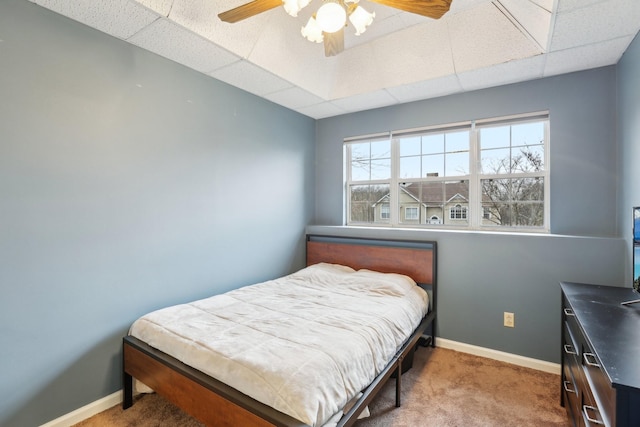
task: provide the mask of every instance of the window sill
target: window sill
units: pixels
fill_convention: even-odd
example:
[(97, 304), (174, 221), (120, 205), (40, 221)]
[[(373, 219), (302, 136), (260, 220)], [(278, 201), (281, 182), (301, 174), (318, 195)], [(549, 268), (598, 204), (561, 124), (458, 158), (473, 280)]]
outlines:
[(391, 238), (395, 238), (407, 240), (434, 240), (434, 236), (476, 235), (479, 236), (547, 238), (565, 238), (606, 239), (625, 240), (621, 237), (613, 236), (594, 236), (559, 234), (554, 234), (547, 231), (510, 231), (504, 230), (498, 231), (488, 230), (454, 229), (398, 227), (380, 226), (366, 226), (344, 225), (340, 226), (330, 225), (311, 225), (306, 227), (306, 234), (312, 234), (331, 235), (340, 237), (345, 236)]

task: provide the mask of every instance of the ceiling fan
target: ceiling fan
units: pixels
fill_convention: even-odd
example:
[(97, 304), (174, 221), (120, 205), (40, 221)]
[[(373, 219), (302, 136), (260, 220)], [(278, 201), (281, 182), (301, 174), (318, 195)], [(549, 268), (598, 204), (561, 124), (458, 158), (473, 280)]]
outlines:
[[(347, 24), (347, 17), (356, 28), (356, 35), (361, 34), (372, 21), (375, 14), (367, 12), (358, 4), (359, 0), (323, 0), (323, 4), (302, 29), (302, 35), (311, 41), (324, 43), (325, 56), (332, 56), (336, 55), (344, 50), (344, 29)], [(298, 11), (309, 4), (312, 0), (254, 0), (250, 2), (230, 10), (221, 13), (217, 16), (224, 22), (234, 23), (251, 17), (282, 5), (290, 15), (297, 16)], [(435, 19), (442, 17), (448, 11), (453, 0), (368, 0), (372, 2)], [(323, 20), (326, 16), (329, 20), (334, 18), (333, 11), (340, 15), (331, 25)]]

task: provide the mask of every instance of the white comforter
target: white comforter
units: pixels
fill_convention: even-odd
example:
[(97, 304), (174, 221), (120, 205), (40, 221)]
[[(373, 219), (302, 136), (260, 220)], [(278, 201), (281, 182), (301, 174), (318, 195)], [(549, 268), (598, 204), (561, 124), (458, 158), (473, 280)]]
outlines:
[(374, 379), (390, 360), (427, 312), (428, 295), (408, 277), (395, 274), (385, 274), (328, 264), (317, 264), (284, 277), (190, 303), (162, 309), (146, 315), (133, 324), (130, 333), (154, 347), (264, 403), (309, 425), (318, 426), (325, 424)]

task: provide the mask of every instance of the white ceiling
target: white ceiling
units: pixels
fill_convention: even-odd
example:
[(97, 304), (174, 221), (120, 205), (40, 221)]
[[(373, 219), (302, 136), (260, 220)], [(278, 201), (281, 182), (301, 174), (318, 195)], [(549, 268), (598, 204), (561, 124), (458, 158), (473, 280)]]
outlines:
[(373, 23), (362, 36), (354, 36), (352, 26), (345, 29), (345, 51), (334, 57), (325, 58), (322, 44), (311, 43), (301, 36), (300, 29), (322, 0), (314, 0), (295, 19), (279, 7), (234, 24), (221, 22), (216, 14), (246, 3), (250, 0), (29, 0), (39, 5), (145, 49), (313, 118), (323, 118), (342, 114), (614, 64), (618, 61), (640, 28), (640, 0), (453, 0), (451, 10), (439, 21), (361, 0), (360, 4), (377, 15)]

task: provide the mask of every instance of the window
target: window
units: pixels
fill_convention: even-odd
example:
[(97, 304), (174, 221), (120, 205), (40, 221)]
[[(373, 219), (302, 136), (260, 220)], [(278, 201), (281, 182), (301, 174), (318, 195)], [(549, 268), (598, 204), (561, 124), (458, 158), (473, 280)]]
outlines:
[(382, 204), (380, 207), (381, 210), (380, 211), (381, 213), (380, 218), (386, 220), (388, 220), (390, 217), (390, 207), (388, 203), (386, 204)]
[(405, 219), (408, 220), (416, 220), (419, 218), (418, 215), (418, 207), (411, 206), (407, 206), (405, 209)]
[(457, 219), (467, 219), (467, 207), (459, 204), (458, 204), (451, 208), (450, 209), (450, 219), (454, 220)]
[(345, 140), (347, 224), (351, 225), (418, 226), (435, 226), (444, 228), (548, 230), (548, 195), (549, 177), (548, 164), (549, 122), (547, 112), (526, 115), (475, 121), (408, 131), (397, 131)]

